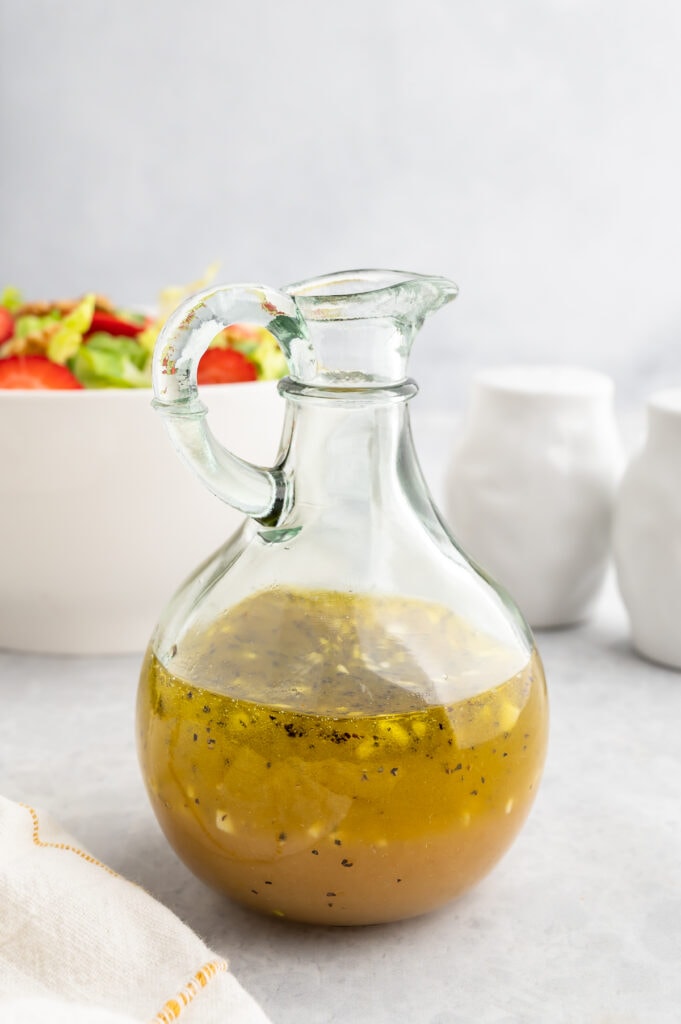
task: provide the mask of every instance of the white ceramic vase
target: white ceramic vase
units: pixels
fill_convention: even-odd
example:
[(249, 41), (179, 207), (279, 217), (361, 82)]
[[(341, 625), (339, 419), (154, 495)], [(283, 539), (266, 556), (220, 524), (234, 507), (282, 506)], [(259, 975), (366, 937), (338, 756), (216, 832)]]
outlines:
[(642, 449), (632, 459), (624, 475), (618, 497), (615, 516), (614, 549), (619, 588), (630, 618), (633, 643), (637, 650), (650, 659), (681, 669), (681, 389), (658, 392), (649, 399), (647, 413), (647, 435)]
[(600, 588), (609, 562), (614, 496), (622, 465), (622, 452), (614, 415), (614, 385), (606, 375), (576, 368), (527, 366), (486, 370), (477, 376), (462, 435), (452, 454), (446, 486), (445, 511), (454, 534), (468, 555), (509, 591), (532, 627), (549, 627), (573, 624), (585, 617)]

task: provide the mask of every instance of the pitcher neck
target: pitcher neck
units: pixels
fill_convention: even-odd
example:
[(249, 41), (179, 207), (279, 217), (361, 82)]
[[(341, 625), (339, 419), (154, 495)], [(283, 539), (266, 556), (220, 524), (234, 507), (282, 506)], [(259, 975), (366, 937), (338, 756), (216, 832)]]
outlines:
[(310, 349), (314, 354), (314, 367), (306, 367), (300, 375), (292, 371), (291, 378), (301, 383), (326, 389), (363, 390), (369, 391), (402, 384), (407, 378), (408, 359), (417, 327), (414, 323), (397, 321), (391, 315), (367, 318), (316, 320), (306, 320)]
[(286, 378), (279, 385), (287, 403), (281, 470), (291, 482), (292, 503), (287, 520), (304, 518), (310, 510), (339, 509), (352, 505), (356, 509), (373, 505), (378, 508), (392, 505), (400, 487), (398, 463), (414, 459), (411, 435), (408, 402), (417, 392), (416, 384), (408, 379), (398, 386), (356, 390), (308, 387)]

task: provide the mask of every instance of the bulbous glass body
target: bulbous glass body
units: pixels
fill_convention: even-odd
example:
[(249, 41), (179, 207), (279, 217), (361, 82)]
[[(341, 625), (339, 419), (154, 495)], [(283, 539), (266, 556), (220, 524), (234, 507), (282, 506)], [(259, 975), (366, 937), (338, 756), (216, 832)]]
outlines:
[[(287, 410), (281, 454), (268, 492), (262, 480), (249, 490), (249, 502), (267, 496), (262, 509), (178, 591), (161, 619), (144, 660), (138, 698), (138, 741), (141, 764), (154, 810), (171, 844), (196, 875), (249, 907), (294, 920), (335, 924), (377, 923), (421, 914), (451, 900), (488, 872), (511, 843), (530, 809), (541, 775), (547, 739), (547, 704), (543, 670), (530, 633), (509, 598), (468, 563), (447, 532), (430, 499), (413, 450), (407, 404), (416, 389), (395, 364), (398, 333), (405, 363), (412, 334), (437, 300), (431, 278), (426, 289), (412, 276), (366, 286), (364, 292), (341, 291), (345, 276), (292, 289), (318, 358), (280, 384)], [(358, 329), (376, 340), (370, 373), (333, 365), (333, 354), (347, 355), (342, 333)], [(336, 315), (358, 301), (382, 311), (380, 317), (344, 318)], [(413, 315), (411, 324), (403, 315), (407, 287)], [(390, 364), (381, 363), (380, 350), (392, 352)]]

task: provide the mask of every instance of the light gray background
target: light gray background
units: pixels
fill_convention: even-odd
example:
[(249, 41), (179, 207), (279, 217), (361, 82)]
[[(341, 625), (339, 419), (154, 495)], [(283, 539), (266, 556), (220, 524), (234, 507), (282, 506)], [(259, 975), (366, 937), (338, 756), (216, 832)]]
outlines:
[[(413, 357), (425, 408), (449, 412), (464, 398), (475, 368), (509, 360), (573, 362), (605, 369), (617, 379), (621, 402), (639, 403), (653, 386), (681, 383), (681, 118), (681, 3), (619, 0), (346, 0), (342, 3), (113, 0), (0, 0), (0, 282), (13, 281), (33, 297), (102, 289), (120, 301), (150, 303), (164, 283), (190, 281), (217, 258), (225, 280), (259, 279), (275, 284), (352, 265), (385, 265), (450, 275), (461, 284), (461, 298), (429, 323)], [(541, 638), (552, 694), (554, 728), (548, 769), (535, 814), (500, 869), (462, 904), (407, 929), (275, 934), (275, 923), (224, 906), (185, 873), (152, 825), (133, 756), (129, 714), (134, 665), (130, 659), (82, 663), (4, 655), (0, 668), (7, 680), (0, 759), (17, 768), (6, 795), (46, 805), (100, 857), (153, 891), (232, 959), (235, 972), (280, 1023), (300, 1017), (301, 998), (314, 1024), (347, 1018), (342, 1000), (350, 992), (354, 1020), (465, 1022), (666, 1024), (679, 1019), (679, 887), (669, 889), (678, 843), (678, 771), (667, 723), (679, 719), (678, 679), (633, 657), (624, 646), (626, 626), (620, 618)], [(64, 707), (73, 708), (51, 749), (52, 723)], [(105, 709), (112, 727), (104, 743), (92, 721)], [(442, 465), (444, 446), (424, 446)]]
[(477, 366), (508, 361), (569, 361), (603, 369), (615, 376), (621, 400), (639, 402), (652, 387), (681, 383), (681, 283), (678, 270), (681, 217), (681, 4), (619, 0), (418, 0), (344, 0), (343, 4), (241, 0), (0, 0), (2, 27), (0, 58), (1, 236), (0, 281), (17, 283), (30, 297), (65, 295), (95, 288), (123, 302), (151, 303), (164, 284), (194, 280), (213, 259), (221, 262), (221, 279), (281, 283), (352, 266), (387, 266), (448, 275), (461, 285), (461, 299), (430, 323), (415, 353), (413, 368), (428, 408), (445, 410), (461, 399)]

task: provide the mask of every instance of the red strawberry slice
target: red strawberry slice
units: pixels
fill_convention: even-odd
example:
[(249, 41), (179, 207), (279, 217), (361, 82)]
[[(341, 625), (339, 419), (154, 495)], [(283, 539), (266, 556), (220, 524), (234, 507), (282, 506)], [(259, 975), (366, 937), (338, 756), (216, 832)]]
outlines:
[(0, 306), (0, 345), (13, 336), (14, 332), (14, 320), (12, 316), (6, 308)]
[(88, 330), (86, 337), (96, 332), (102, 332), (117, 336), (135, 337), (143, 331), (146, 325), (144, 322), (140, 323), (127, 320), (114, 314), (107, 313), (99, 310), (95, 310), (90, 327)]
[(0, 360), (0, 389), (81, 389), (82, 385), (74, 375), (64, 366), (53, 362), (44, 356), (36, 355), (13, 356)]
[(198, 385), (252, 381), (257, 379), (255, 366), (241, 353), (233, 349), (211, 348), (201, 358), (198, 369)]

